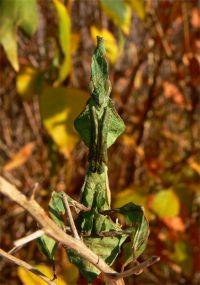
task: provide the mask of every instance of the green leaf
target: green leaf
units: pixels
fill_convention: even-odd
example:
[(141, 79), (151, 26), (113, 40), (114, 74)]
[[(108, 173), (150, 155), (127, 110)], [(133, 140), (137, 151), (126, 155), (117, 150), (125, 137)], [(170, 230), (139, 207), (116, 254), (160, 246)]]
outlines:
[(121, 271), (124, 271), (125, 267), (129, 264), (134, 261), (133, 251), (132, 246), (132, 242), (128, 242), (124, 244), (123, 247), (122, 252), (123, 250), (123, 258), (124, 262), (122, 266)]
[(163, 190), (157, 193), (154, 197), (151, 208), (160, 218), (169, 217), (173, 217), (178, 215), (180, 210), (180, 202), (178, 197), (172, 189), (167, 189), (169, 190)]
[(26, 34), (30, 36), (36, 31), (38, 24), (37, 8), (37, 4), (36, 0), (28, 0), (30, 1), (24, 0), (1, 0), (0, 3), (0, 43), (3, 47), (7, 55), (8, 59), (15, 70), (18, 71), (19, 67), (17, 53), (17, 27), (21, 27)]
[(49, 203), (49, 213), (52, 218), (60, 227), (64, 227), (64, 223), (62, 215), (66, 214), (65, 213), (65, 208), (63, 202), (62, 195), (66, 193), (62, 192), (57, 192), (53, 191), (50, 202)]
[(145, 2), (142, 0), (126, 0), (127, 3), (129, 3), (133, 10), (141, 20), (145, 20), (144, 19), (146, 15), (145, 10)]
[[(49, 203), (49, 213), (53, 220), (62, 228), (64, 228), (64, 223), (62, 215), (66, 214), (65, 213), (65, 209), (62, 198), (63, 193), (66, 194), (63, 192), (57, 192), (53, 191), (50, 202)], [(41, 252), (47, 256), (50, 260), (53, 260), (54, 258), (56, 247), (57, 244), (56, 243), (53, 239), (45, 235), (37, 239), (38, 246)]]
[(54, 84), (56, 86), (60, 85), (66, 78), (69, 74), (71, 65), (71, 51), (70, 47), (71, 33), (71, 20), (68, 12), (66, 8), (63, 3), (58, 0), (53, 0), (57, 13), (58, 18), (59, 34), (59, 41), (62, 53), (64, 58), (60, 67), (59, 74), (58, 78)]
[(109, 18), (111, 18), (115, 24), (116, 25), (122, 29), (124, 33), (128, 34), (130, 29), (131, 17), (131, 9), (129, 5), (122, 0), (101, 0), (100, 2), (103, 10)]
[[(97, 209), (95, 208), (90, 211), (81, 213), (77, 220), (77, 227), (78, 231), (82, 233), (84, 242), (87, 246), (108, 264), (112, 265), (114, 261), (117, 257), (120, 251), (121, 246), (124, 242), (128, 236), (127, 234), (122, 234), (116, 237), (92, 237), (92, 233), (99, 234), (104, 232), (115, 231), (120, 231), (121, 229), (119, 225), (114, 223), (109, 217), (105, 215), (99, 214)], [(76, 265), (90, 283), (100, 272), (97, 268), (88, 262), (71, 250), (69, 250), (68, 254), (70, 261)], [(84, 234), (91, 235), (91, 237), (84, 237)]]
[(126, 223), (129, 227), (124, 230), (126, 232), (130, 234), (132, 245), (133, 260), (137, 259), (142, 253), (144, 250), (146, 246), (149, 234), (149, 225), (147, 220), (145, 217), (144, 212), (142, 207), (132, 203), (129, 203), (118, 209), (119, 213), (123, 214), (125, 219)]
[(53, 260), (54, 260), (55, 253), (57, 245), (56, 241), (49, 237), (45, 235), (43, 235), (43, 236), (37, 239), (37, 243), (40, 250), (48, 259)]
[(127, 237), (126, 235), (122, 235), (124, 236), (115, 237), (91, 238), (84, 239), (84, 241), (89, 248), (93, 251), (109, 265), (112, 265), (118, 255), (120, 251), (120, 248), (123, 243)]
[(124, 215), (126, 222), (126, 224), (131, 226), (132, 225), (138, 222), (138, 217), (140, 220), (140, 217), (144, 215), (144, 213), (142, 207), (137, 205), (133, 203), (129, 203), (123, 206), (118, 209), (119, 212)]
[(38, 20), (37, 5), (37, 1), (35, 0), (28, 0), (30, 1), (24, 0), (4, 0), (2, 1), (11, 2), (9, 7), (11, 7), (13, 4), (15, 7), (13, 9), (17, 9), (17, 11), (15, 10), (15, 14), (17, 18), (18, 24), (28, 36), (32, 36), (36, 31), (38, 26)]
[[(117, 237), (89, 238), (84, 238), (84, 243), (95, 253), (107, 263), (108, 265), (112, 265), (114, 261), (118, 255), (120, 251), (120, 248), (123, 243), (127, 237), (126, 235), (122, 235), (124, 236)], [(69, 258), (71, 262), (78, 266), (82, 274), (86, 277), (89, 282), (92, 282), (93, 279), (99, 275), (100, 271), (93, 265), (87, 261), (82, 259), (79, 255), (72, 250), (69, 250), (68, 253)]]
[(80, 213), (76, 222), (76, 225), (79, 232), (82, 232), (87, 235), (90, 235), (92, 231), (94, 219), (94, 212), (92, 209), (91, 211), (83, 212)]
[(70, 87), (66, 88), (62, 87), (53, 88), (47, 86), (43, 91), (39, 98), (40, 108), (43, 123), (48, 132), (51, 136), (54, 141), (59, 147), (61, 152), (66, 156), (68, 156), (70, 151), (71, 151), (79, 140), (79, 138), (74, 128), (73, 123), (75, 118), (80, 112), (83, 108), (88, 98), (88, 94), (82, 90)]

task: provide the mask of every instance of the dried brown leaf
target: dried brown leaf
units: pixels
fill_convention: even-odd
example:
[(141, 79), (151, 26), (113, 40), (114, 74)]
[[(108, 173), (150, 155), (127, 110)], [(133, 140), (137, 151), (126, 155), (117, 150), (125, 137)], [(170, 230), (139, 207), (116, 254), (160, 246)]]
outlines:
[(35, 146), (35, 143), (33, 142), (29, 142), (31, 143), (28, 143), (24, 146), (15, 154), (13, 156), (3, 167), (3, 171), (10, 171), (24, 164), (29, 158), (30, 157)]

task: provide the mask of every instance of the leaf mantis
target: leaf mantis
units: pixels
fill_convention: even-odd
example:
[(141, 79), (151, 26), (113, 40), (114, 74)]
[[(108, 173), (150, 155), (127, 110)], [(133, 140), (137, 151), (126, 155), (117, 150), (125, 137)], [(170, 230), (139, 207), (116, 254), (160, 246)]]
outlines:
[[(97, 36), (97, 46), (92, 57), (91, 68), (91, 73), (89, 87), (91, 97), (88, 101), (85, 108), (77, 118), (74, 123), (75, 128), (86, 145), (89, 149), (89, 153), (88, 158), (89, 164), (81, 192), (80, 203), (76, 202), (67, 195), (68, 203), (79, 210), (78, 216), (75, 222), (78, 233), (88, 247), (100, 257), (105, 260), (106, 264), (112, 265), (120, 252), (123, 246), (125, 254), (124, 267), (129, 263), (136, 259), (143, 251), (147, 242), (149, 231), (148, 224), (141, 206), (130, 203), (118, 209), (110, 209), (111, 198), (108, 180), (107, 167), (108, 159), (107, 150), (124, 131), (125, 126), (123, 121), (116, 111), (114, 106), (110, 97), (111, 89), (111, 84), (108, 75), (108, 66), (105, 57), (105, 44), (103, 38)], [(100, 272), (95, 266), (91, 264), (72, 249), (67, 249), (68, 255), (71, 262), (78, 266), (82, 274), (91, 282)], [(53, 192), (50, 204), (50, 215), (60, 227), (65, 227), (62, 216), (65, 212), (65, 208), (63, 204), (63, 196), (66, 193), (59, 193)], [(41, 237), (41, 250), (49, 257), (53, 258), (56, 244), (52, 243), (52, 239)], [(119, 213), (124, 216), (126, 223), (125, 228), (117, 222), (113, 221), (111, 217), (113, 213)]]

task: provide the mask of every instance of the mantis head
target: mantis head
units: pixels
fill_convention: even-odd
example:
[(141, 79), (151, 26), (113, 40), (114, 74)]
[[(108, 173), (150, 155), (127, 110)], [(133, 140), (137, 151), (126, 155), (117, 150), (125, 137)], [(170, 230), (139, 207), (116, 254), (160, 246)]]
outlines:
[(106, 81), (102, 83), (102, 82), (96, 85), (95, 86), (92, 80), (91, 80), (89, 85), (89, 89), (91, 94), (91, 96), (96, 104), (99, 108), (106, 106), (111, 92), (111, 85), (110, 80), (106, 80)]

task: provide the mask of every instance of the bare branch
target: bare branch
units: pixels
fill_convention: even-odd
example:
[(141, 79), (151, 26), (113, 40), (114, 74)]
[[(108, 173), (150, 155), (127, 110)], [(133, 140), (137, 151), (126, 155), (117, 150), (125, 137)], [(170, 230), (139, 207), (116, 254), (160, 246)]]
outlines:
[(68, 217), (71, 230), (72, 233), (75, 238), (80, 240), (80, 238), (75, 225), (72, 215), (68, 201), (67, 196), (64, 194), (63, 193), (62, 197), (66, 212), (67, 212), (67, 217)]
[(15, 257), (10, 254), (6, 253), (4, 250), (0, 249), (0, 256), (1, 256), (18, 265), (26, 269), (34, 274), (47, 283), (47, 284), (52, 285), (56, 285), (55, 282), (52, 281), (45, 275), (40, 271), (37, 269), (33, 267), (29, 264)]
[(15, 246), (7, 253), (12, 254), (20, 250), (23, 246)]
[(125, 271), (121, 273), (108, 273), (105, 275), (116, 280), (122, 278), (124, 278), (130, 276), (134, 274), (138, 274), (143, 272), (144, 269), (152, 265), (160, 260), (160, 257), (156, 256), (153, 256), (151, 257), (145, 261), (141, 263), (140, 263), (134, 267), (129, 270)]
[(68, 197), (71, 199), (67, 202), (70, 203), (75, 209), (79, 209), (80, 211), (84, 211), (85, 212), (90, 210), (91, 209), (87, 207), (73, 199), (69, 196), (65, 193), (65, 195), (68, 199)]
[(15, 241), (14, 240), (14, 244), (16, 247), (20, 247), (26, 244), (27, 243), (31, 242), (31, 241), (36, 239), (42, 236), (43, 234), (44, 236), (44, 230), (39, 230), (27, 236), (22, 238)]
[(27, 236), (22, 238), (15, 241), (14, 240), (14, 244), (15, 246), (7, 253), (12, 254), (13, 254), (13, 253), (18, 251), (19, 250), (27, 243), (38, 238), (44, 234), (44, 231), (43, 230), (39, 230)]
[(35, 199), (35, 195), (37, 191), (38, 191), (40, 186), (38, 182), (36, 182), (33, 187), (33, 188), (31, 192), (30, 199)]

